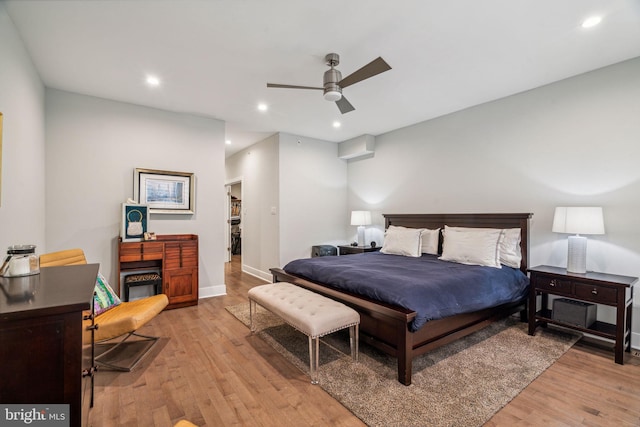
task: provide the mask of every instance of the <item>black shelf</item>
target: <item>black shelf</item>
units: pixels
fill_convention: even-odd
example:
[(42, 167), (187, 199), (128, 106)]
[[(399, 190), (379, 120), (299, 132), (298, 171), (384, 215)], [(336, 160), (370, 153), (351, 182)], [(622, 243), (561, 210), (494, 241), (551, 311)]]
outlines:
[(548, 309), (543, 309), (535, 313), (536, 320), (547, 323), (554, 324), (598, 336), (605, 338), (612, 339), (616, 339), (616, 326), (606, 322), (597, 321), (588, 328), (586, 328), (573, 324), (562, 322), (552, 319), (552, 310)]

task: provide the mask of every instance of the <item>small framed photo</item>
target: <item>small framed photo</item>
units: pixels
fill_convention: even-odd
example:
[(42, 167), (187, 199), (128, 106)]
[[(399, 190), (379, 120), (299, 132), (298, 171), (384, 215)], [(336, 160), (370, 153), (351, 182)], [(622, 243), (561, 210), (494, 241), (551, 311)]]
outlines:
[(157, 214), (195, 214), (195, 185), (194, 181), (195, 177), (193, 173), (179, 172), (136, 168), (134, 174), (134, 199), (140, 203), (148, 206), (150, 213)]
[(144, 235), (148, 232), (149, 214), (149, 210), (148, 205), (138, 204), (122, 203), (122, 219), (120, 236), (121, 236), (123, 242), (128, 242), (143, 241)]
[(155, 232), (145, 232), (144, 235), (144, 240), (146, 241), (153, 240), (157, 240), (157, 237)]

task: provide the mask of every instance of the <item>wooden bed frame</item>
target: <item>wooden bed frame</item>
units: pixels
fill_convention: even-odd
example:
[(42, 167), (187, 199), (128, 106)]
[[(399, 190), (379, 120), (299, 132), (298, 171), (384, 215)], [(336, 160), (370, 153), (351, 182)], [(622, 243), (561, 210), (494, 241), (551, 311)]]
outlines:
[[(272, 268), (274, 282), (289, 282), (337, 300), (355, 309), (361, 315), (360, 332), (360, 340), (398, 359), (398, 380), (405, 385), (411, 385), (412, 365), (413, 358), (483, 328), (492, 322), (520, 311), (523, 320), (526, 319), (526, 295), (521, 301), (475, 312), (453, 316), (429, 322), (415, 333), (409, 330), (408, 325), (416, 316), (415, 312), (404, 308), (380, 302), (364, 297), (335, 289), (329, 286), (289, 274), (278, 268)], [(445, 224), (449, 226), (492, 228), (520, 228), (522, 257), (520, 269), (527, 274), (529, 222), (530, 213), (505, 214), (501, 213), (487, 214), (385, 214), (385, 228), (391, 225), (415, 228), (443, 228)]]

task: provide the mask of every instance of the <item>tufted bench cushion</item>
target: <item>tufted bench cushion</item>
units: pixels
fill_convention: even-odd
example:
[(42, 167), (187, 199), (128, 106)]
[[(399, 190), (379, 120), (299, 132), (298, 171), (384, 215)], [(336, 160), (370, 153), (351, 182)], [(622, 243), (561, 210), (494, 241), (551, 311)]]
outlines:
[(350, 339), (352, 358), (357, 361), (358, 354), (358, 326), (360, 322), (360, 316), (356, 311), (343, 304), (308, 290), (286, 282), (281, 282), (272, 284), (258, 286), (249, 290), (248, 295), (250, 302), (251, 331), (255, 331), (253, 318), (255, 313), (255, 304), (258, 304), (281, 318), (287, 323), (309, 337), (310, 357), (310, 370), (312, 383), (317, 384), (316, 374), (318, 363), (319, 338), (330, 333), (350, 327)]

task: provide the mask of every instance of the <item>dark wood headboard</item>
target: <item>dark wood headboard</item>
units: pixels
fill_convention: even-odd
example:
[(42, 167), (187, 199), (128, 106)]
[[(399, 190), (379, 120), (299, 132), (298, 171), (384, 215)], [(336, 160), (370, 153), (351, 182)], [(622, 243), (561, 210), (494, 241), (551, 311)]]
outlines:
[(520, 270), (527, 274), (529, 245), (529, 220), (533, 214), (531, 213), (484, 213), (480, 214), (382, 214), (385, 218), (385, 229), (391, 225), (412, 228), (426, 228), (431, 229), (444, 228), (444, 225), (456, 227), (497, 228), (520, 228), (521, 232), (521, 245), (522, 258)]

